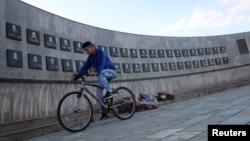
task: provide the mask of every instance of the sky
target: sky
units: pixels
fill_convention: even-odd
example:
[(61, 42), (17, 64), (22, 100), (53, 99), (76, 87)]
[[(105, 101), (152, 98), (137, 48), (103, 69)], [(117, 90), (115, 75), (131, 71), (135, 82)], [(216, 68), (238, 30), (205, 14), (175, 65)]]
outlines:
[(44, 10), (71, 20), (88, 25), (101, 28), (128, 33), (158, 36), (175, 36), (180, 37), (203, 36), (209, 36), (231, 34), (245, 32), (250, 32), (250, 0), (20, 0), (22, 1)]

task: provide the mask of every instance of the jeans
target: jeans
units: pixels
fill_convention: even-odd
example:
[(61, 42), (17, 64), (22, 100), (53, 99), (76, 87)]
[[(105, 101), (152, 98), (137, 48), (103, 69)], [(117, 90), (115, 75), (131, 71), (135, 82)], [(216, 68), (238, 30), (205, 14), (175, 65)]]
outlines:
[[(103, 86), (107, 91), (108, 92), (112, 92), (112, 88), (109, 83), (107, 79), (112, 79), (116, 77), (116, 71), (115, 71), (111, 69), (104, 69), (104, 71), (103, 69), (99, 75), (98, 73), (98, 85)], [(96, 91), (98, 99), (104, 103), (105, 103), (103, 96), (103, 89), (99, 88), (98, 87)]]

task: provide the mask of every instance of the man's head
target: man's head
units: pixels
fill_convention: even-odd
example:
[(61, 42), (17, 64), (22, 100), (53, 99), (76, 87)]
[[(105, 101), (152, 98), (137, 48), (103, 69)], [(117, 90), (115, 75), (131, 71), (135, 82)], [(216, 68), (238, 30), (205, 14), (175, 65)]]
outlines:
[(85, 42), (82, 46), (82, 47), (87, 54), (90, 55), (94, 55), (95, 53), (95, 48), (91, 42), (89, 41)]

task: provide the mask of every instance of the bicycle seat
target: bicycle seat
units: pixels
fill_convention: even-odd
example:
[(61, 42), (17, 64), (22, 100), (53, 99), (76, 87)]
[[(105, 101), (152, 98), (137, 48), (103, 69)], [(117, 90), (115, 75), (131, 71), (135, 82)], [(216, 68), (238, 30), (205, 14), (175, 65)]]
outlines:
[(117, 78), (115, 77), (111, 78), (107, 78), (107, 81), (110, 82), (111, 80)]

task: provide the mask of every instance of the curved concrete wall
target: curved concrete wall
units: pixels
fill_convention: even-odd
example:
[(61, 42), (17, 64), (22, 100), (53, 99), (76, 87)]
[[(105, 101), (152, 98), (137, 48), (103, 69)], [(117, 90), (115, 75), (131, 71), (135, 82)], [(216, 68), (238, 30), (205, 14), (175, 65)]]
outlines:
[[(75, 49), (75, 42), (84, 42), (88, 40), (92, 41), (96, 47), (106, 47), (107, 51), (114, 63), (119, 64), (121, 72), (117, 75), (115, 83), (112, 83), (115, 87), (123, 85), (129, 87), (136, 93), (144, 91), (154, 93), (161, 90), (168, 90), (174, 93), (186, 91), (191, 91), (239, 81), (249, 78), (250, 74), (249, 70), (250, 58), (248, 45), (250, 41), (250, 32), (226, 35), (199, 37), (167, 37), (138, 35), (107, 30), (86, 25), (69, 20), (49, 13), (24, 3), (17, 0), (2, 0), (0, 6), (0, 64), (1, 68), (0, 72), (0, 123), (6, 123), (15, 121), (54, 116), (58, 100), (65, 93), (75, 89), (74, 85), (64, 83), (77, 71), (77, 61), (86, 61), (87, 55), (83, 53), (78, 53)], [(54, 57), (58, 62), (58, 68), (52, 65), (49, 57)], [(149, 71), (145, 71), (142, 66), (148, 63)], [(46, 43), (49, 34), (54, 42)], [(14, 24), (17, 30), (16, 35), (11, 31)], [(126, 72), (122, 67), (130, 66), (130, 72)], [(147, 57), (143, 56), (142, 50), (147, 51)], [(62, 44), (67, 44), (71, 46), (63, 48)], [(122, 54), (123, 49), (127, 50), (127, 54)], [(137, 57), (133, 56), (134, 49), (137, 53)], [(67, 68), (67, 60), (72, 68)], [(28, 38), (33, 36), (34, 33), (37, 38)], [(34, 59), (34, 55), (38, 60), (38, 64)], [(161, 63), (165, 64), (166, 68), (161, 66)], [(198, 61), (198, 66), (193, 64)], [(138, 64), (139, 69), (134, 68)], [(92, 81), (96, 78), (88, 78)], [(196, 55), (192, 54), (195, 49)], [(113, 47), (115, 51), (112, 55)], [(155, 64), (159, 67), (154, 68)], [(65, 39), (67, 43), (63, 43)]]

